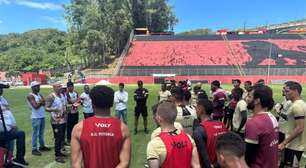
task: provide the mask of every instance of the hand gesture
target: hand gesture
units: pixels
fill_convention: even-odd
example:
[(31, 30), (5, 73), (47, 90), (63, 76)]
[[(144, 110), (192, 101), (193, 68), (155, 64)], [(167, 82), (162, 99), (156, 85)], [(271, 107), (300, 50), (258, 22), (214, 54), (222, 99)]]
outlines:
[(278, 147), (279, 151), (281, 151), (285, 149), (285, 144), (283, 143), (279, 144)]
[(40, 103), (43, 107), (45, 104), (45, 100), (42, 99), (40, 102)]

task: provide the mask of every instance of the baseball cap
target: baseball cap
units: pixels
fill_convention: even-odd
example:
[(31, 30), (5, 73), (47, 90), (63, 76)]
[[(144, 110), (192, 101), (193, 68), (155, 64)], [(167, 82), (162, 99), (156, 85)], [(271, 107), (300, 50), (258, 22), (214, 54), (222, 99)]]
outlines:
[(9, 85), (1, 81), (0, 82), (0, 89), (6, 89), (10, 87)]
[(40, 83), (36, 81), (32, 81), (30, 84), (31, 88), (32, 87), (39, 85), (40, 85)]
[(68, 86), (66, 87), (73, 87), (74, 85), (74, 83), (70, 81), (69, 82), (68, 81), (66, 85)]
[(143, 85), (143, 81), (139, 80), (137, 82), (138, 85)]
[(57, 81), (53, 83), (52, 86), (62, 86), (62, 82), (58, 81)]

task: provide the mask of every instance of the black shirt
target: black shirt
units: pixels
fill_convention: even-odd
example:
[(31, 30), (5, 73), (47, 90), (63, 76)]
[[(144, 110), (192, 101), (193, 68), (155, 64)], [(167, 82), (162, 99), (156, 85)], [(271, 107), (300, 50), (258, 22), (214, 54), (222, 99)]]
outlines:
[(135, 90), (134, 95), (134, 100), (136, 101), (136, 105), (139, 106), (146, 106), (146, 104), (148, 96), (148, 90), (144, 88), (141, 89), (139, 88)]

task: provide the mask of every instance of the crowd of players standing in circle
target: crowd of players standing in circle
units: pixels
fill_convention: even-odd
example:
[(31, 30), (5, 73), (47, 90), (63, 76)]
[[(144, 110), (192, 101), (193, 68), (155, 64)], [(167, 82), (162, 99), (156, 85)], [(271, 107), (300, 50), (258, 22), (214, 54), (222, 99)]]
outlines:
[[(158, 99), (158, 103), (152, 107), (153, 115), (157, 128), (152, 131), (151, 139), (147, 146), (147, 166), (152, 167), (253, 167), (269, 168), (284, 167), (299, 167), (302, 155), (305, 150), (306, 142), (305, 119), (306, 105), (301, 97), (302, 87), (298, 82), (290, 81), (285, 83), (282, 92), (285, 100), (279, 104), (274, 102), (272, 89), (264, 84), (262, 80), (253, 85), (249, 80), (244, 83), (244, 89), (240, 88), (241, 80), (233, 80), (234, 88), (229, 92), (223, 90), (219, 81), (211, 81), (211, 96), (207, 95), (205, 91), (201, 88), (201, 84), (197, 84), (191, 89), (190, 81), (180, 81), (177, 86), (174, 80), (169, 86), (162, 84)], [(128, 167), (131, 157), (131, 139), (127, 123), (127, 114), (128, 94), (124, 89), (124, 83), (119, 83), (119, 90), (115, 92), (107, 86), (96, 86), (90, 90), (88, 85), (84, 85), (84, 92), (79, 97), (72, 82), (67, 82), (67, 87), (63, 87), (60, 83), (53, 84), (53, 91), (45, 100), (40, 93), (40, 84), (35, 81), (31, 83), (32, 92), (27, 97), (28, 103), (32, 113), (32, 154), (40, 156), (42, 151), (49, 151), (44, 142), (45, 111), (51, 112), (51, 122), (54, 135), (55, 161), (65, 164), (65, 145), (71, 145), (71, 161), (72, 167)], [(17, 151), (15, 162), (23, 166), (29, 164), (24, 160), (25, 150), (25, 136), (23, 131), (16, 128), (16, 122), (5, 99), (1, 96), (1, 105), (7, 130), (10, 136), (10, 142), (5, 144), (12, 155), (12, 140), (16, 139)], [(150, 133), (147, 126), (148, 114), (147, 100), (150, 92), (143, 85), (143, 81), (137, 81), (138, 87), (134, 93), (134, 100), (136, 104), (134, 112), (135, 119), (134, 128), (134, 134), (138, 134), (138, 120), (141, 114), (144, 121), (144, 133)], [(78, 122), (79, 118), (78, 105), (83, 106), (85, 120)], [(116, 117), (111, 117), (111, 108), (115, 102)], [(39, 141), (39, 148), (36, 142)]]

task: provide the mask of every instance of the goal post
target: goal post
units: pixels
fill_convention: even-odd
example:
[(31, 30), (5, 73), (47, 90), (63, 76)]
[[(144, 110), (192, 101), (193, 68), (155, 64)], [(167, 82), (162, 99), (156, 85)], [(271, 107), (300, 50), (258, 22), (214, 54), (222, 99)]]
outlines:
[(176, 74), (153, 74), (152, 77), (153, 75), (154, 84), (158, 84), (165, 83), (166, 80), (170, 80), (175, 78)]

